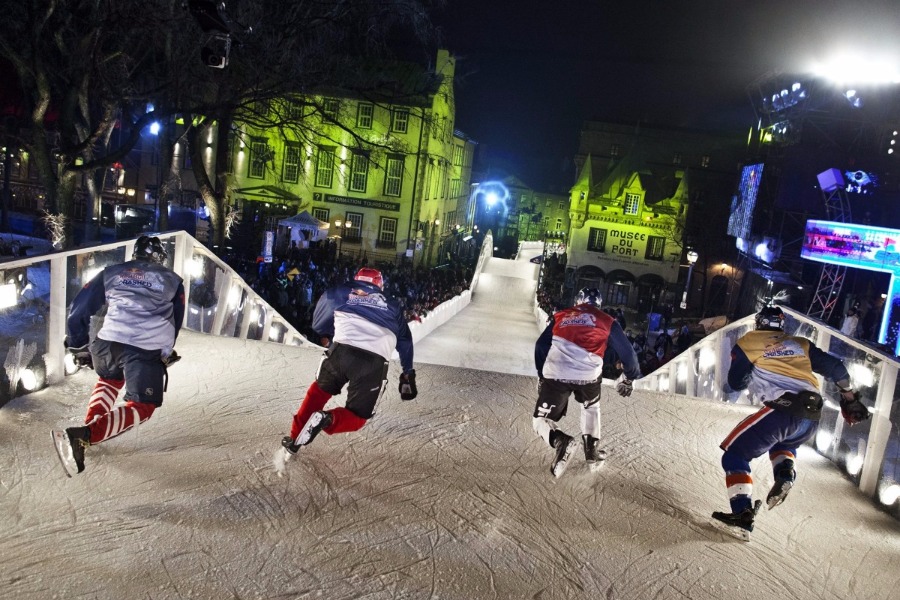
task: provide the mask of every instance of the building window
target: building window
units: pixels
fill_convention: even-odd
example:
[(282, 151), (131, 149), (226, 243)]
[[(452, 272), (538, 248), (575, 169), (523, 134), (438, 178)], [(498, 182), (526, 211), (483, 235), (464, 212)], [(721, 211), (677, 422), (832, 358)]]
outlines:
[(330, 221), (330, 210), (326, 208), (312, 208), (312, 216), (322, 222), (329, 223)]
[(325, 98), (323, 101), (323, 113), (327, 116), (333, 119), (337, 117), (337, 115), (339, 108), (339, 100), (332, 98)]
[(394, 249), (396, 246), (396, 237), (398, 222), (397, 218), (381, 217), (380, 220), (379, 231), (377, 243), (377, 247), (382, 248), (390, 248)]
[(179, 150), (181, 154), (182, 164), (182, 168), (186, 170), (192, 170), (192, 163), (189, 145), (187, 141), (185, 141), (178, 144)]
[(316, 170), (315, 185), (319, 187), (331, 187), (333, 182), (333, 177), (335, 158), (335, 147), (318, 147), (318, 152), (316, 160)]
[(374, 105), (367, 103), (361, 103), (358, 105), (357, 118), (357, 122), (356, 124), (358, 128), (367, 129), (371, 129), (372, 127), (374, 110)]
[(363, 215), (360, 213), (347, 212), (344, 228), (343, 242), (358, 243), (361, 241), (361, 237), (363, 219)]
[(561, 210), (565, 210), (566, 208), (566, 201), (564, 200), (560, 200), (559, 203), (559, 209)]
[(591, 228), (587, 248), (590, 251), (605, 253), (605, 246), (607, 234), (607, 229)]
[(289, 120), (294, 121), (302, 119), (302, 111), (300, 103), (294, 100), (288, 100), (286, 103), (286, 115)]
[(625, 215), (637, 215), (639, 210), (640, 200), (640, 195), (627, 193), (625, 196), (625, 201), (623, 211)]
[(665, 238), (657, 236), (648, 236), (648, 240), (645, 257), (648, 260), (655, 260), (659, 261), (663, 260), (663, 256), (665, 243)]
[(616, 144), (613, 144), (610, 149), (610, 156), (614, 158), (620, 157), (619, 156), (621, 152), (621, 148), (620, 145)]
[(402, 184), (404, 161), (402, 156), (387, 157), (385, 172), (385, 177), (384, 194), (388, 196), (400, 196)]
[(460, 179), (455, 178), (450, 181), (450, 198), (458, 198), (460, 194), (461, 184)]
[(708, 155), (703, 155), (701, 158), (701, 167), (708, 168), (710, 164), (710, 156)]
[(301, 156), (301, 149), (299, 144), (289, 143), (285, 147), (283, 166), (283, 181), (293, 183), (297, 183), (299, 179)]
[(675, 153), (673, 157), (673, 165), (681, 165), (682, 163), (682, 157), (681, 153)]
[(235, 147), (238, 142), (235, 134), (233, 131), (229, 133), (226, 151), (226, 174), (233, 174), (234, 172), (235, 154), (236, 156)]
[(463, 146), (454, 145), (453, 152), (453, 164), (456, 166), (462, 166), (463, 162), (463, 153), (464, 149)]
[(248, 177), (260, 179), (264, 178), (266, 163), (269, 157), (269, 152), (265, 139), (252, 139), (250, 145), (250, 152), (248, 173)]
[(406, 133), (408, 130), (409, 114), (409, 109), (400, 108), (396, 108), (391, 111), (391, 131), (398, 133)]
[(562, 229), (563, 223), (563, 219), (559, 216), (556, 221), (556, 231), (561, 231)]
[(363, 154), (354, 153), (351, 158), (350, 178), (349, 187), (350, 191), (359, 192), (365, 192), (367, 184), (368, 164), (369, 164), (368, 157)]

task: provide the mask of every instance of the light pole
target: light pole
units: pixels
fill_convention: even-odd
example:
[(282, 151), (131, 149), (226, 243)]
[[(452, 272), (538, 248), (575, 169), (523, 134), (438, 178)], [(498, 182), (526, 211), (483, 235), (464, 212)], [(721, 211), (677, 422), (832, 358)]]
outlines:
[(338, 258), (341, 258), (343, 235), (343, 228), (342, 230), (343, 223), (341, 219), (336, 219), (335, 222), (336, 229), (338, 230), (339, 245), (338, 254)]
[(698, 253), (690, 249), (687, 253), (686, 257), (689, 264), (689, 269), (681, 303), (680, 304), (681, 309), (687, 309), (687, 299), (690, 288), (692, 273), (694, 266), (698, 259)]

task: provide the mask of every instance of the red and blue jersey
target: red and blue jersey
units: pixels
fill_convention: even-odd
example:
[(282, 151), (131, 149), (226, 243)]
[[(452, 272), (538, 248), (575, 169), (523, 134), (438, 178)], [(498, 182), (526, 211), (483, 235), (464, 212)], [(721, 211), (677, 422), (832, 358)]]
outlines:
[(591, 304), (581, 304), (555, 312), (550, 323), (536, 342), (535, 351), (535, 364), (540, 377), (557, 380), (580, 381), (594, 381), (600, 378), (608, 345), (622, 364), (626, 377), (637, 380), (641, 375), (636, 354), (621, 327), (613, 317)]

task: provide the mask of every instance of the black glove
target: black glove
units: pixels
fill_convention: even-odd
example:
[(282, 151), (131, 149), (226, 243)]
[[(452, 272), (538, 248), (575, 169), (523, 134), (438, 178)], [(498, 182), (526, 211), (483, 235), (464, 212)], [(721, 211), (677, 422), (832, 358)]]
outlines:
[(406, 401), (415, 399), (417, 396), (417, 389), (415, 381), (416, 374), (414, 368), (401, 374), (400, 378), (399, 389), (400, 395), (402, 400)]
[(866, 406), (859, 400), (860, 396), (859, 391), (847, 390), (842, 390), (840, 404), (842, 416), (851, 426), (870, 418), (870, 414)]
[(616, 383), (616, 390), (621, 396), (626, 397), (630, 396), (633, 390), (633, 386), (632, 381), (627, 378), (623, 374), (619, 378)]
[(84, 346), (74, 347), (69, 347), (67, 338), (64, 343), (68, 353), (72, 355), (74, 363), (79, 367), (85, 367), (93, 369), (92, 356), (89, 349), (89, 344), (85, 344)]
[(161, 357), (161, 360), (166, 367), (170, 366), (175, 363), (179, 361), (182, 357), (173, 349), (170, 354), (166, 357)]

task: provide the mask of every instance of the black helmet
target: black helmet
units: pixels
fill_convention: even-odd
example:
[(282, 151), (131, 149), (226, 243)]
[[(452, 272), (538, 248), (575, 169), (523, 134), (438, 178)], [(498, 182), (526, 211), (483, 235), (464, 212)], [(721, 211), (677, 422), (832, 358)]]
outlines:
[(595, 288), (587, 288), (587, 287), (580, 290), (575, 299), (575, 305), (578, 305), (586, 303), (590, 304), (598, 308), (600, 308), (602, 304), (602, 296), (599, 289)]
[(763, 330), (784, 331), (785, 315), (781, 308), (777, 306), (766, 306), (757, 313), (755, 320), (757, 330)]
[(164, 264), (168, 255), (158, 237), (151, 237), (144, 235), (136, 241), (132, 257), (135, 260), (144, 260), (160, 264)]

